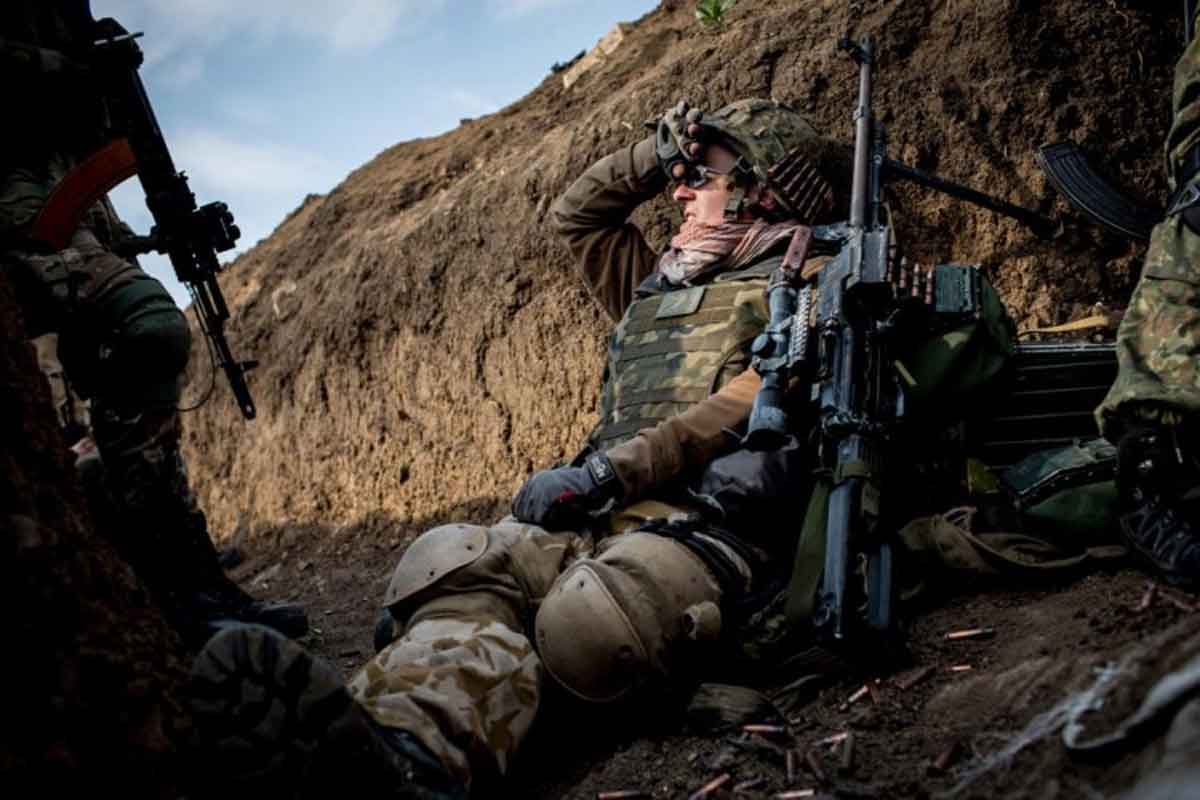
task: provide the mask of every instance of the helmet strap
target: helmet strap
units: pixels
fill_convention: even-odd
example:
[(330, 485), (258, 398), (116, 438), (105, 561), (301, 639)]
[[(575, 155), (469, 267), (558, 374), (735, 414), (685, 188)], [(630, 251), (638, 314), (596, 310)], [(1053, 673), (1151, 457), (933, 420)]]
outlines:
[(744, 187), (737, 183), (732, 190), (731, 194), (725, 206), (724, 215), (726, 222), (733, 222), (737, 220), (746, 206), (746, 192)]
[(734, 180), (734, 186), (730, 197), (725, 206), (724, 214), (726, 222), (734, 222), (747, 207), (746, 193), (748, 188), (752, 187), (757, 180), (751, 164), (743, 156), (739, 156), (733, 168), (730, 173)]

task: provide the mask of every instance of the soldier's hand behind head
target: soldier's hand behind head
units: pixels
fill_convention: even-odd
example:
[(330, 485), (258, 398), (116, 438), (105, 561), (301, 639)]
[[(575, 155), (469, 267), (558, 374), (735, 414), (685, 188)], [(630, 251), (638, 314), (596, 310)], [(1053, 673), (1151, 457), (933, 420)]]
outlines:
[(664, 113), (658, 121), (656, 132), (656, 152), (660, 166), (671, 181), (680, 180), (685, 176), (688, 163), (698, 163), (703, 161), (705, 128), (702, 124), (703, 111), (697, 108), (691, 108), (686, 100)]

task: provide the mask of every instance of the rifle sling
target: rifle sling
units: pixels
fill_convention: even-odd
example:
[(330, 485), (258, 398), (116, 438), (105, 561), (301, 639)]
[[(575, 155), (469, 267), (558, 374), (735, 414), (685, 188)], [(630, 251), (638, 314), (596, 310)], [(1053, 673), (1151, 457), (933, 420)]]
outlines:
[(831, 487), (827, 476), (817, 475), (805, 514), (801, 534), (797, 543), (791, 576), (788, 587), (788, 597), (785, 609), (785, 615), (790, 625), (802, 630), (809, 625), (815, 608), (816, 594), (820, 582), (825, 560), (825, 541), (829, 499)]

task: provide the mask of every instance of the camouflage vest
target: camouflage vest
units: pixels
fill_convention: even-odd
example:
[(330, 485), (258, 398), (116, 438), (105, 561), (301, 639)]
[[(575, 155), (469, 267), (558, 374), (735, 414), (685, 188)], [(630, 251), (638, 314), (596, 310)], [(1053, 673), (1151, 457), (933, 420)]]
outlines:
[(742, 270), (718, 275), (710, 284), (668, 291), (654, 287), (654, 277), (644, 283), (611, 337), (600, 403), (600, 420), (588, 439), (591, 446), (603, 451), (633, 437), (639, 430), (652, 426), (697, 404), (749, 367), (751, 343), (767, 324), (768, 314), (764, 293), (769, 275), (781, 264), (782, 256), (772, 256)]

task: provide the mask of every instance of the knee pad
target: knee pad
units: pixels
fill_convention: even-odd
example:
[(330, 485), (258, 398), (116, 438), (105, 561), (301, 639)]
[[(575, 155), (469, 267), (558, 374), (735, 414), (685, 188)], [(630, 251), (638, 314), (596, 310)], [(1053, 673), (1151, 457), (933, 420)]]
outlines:
[(613, 537), (599, 558), (578, 560), (561, 575), (543, 601), (534, 621), (538, 649), (547, 672), (569, 691), (583, 699), (596, 702), (614, 701), (649, 681), (674, 672), (686, 644), (698, 638), (715, 638), (719, 633), (719, 616), (713, 621), (721, 595), (720, 584), (696, 554), (677, 541), (646, 532), (633, 532)]
[(410, 544), (395, 568), (385, 596), (384, 605), (397, 618), (403, 617), (403, 607), (416, 595), (442, 581), (452, 573), (474, 562), (481, 557), (487, 549), (488, 541), (487, 529), (483, 526), (464, 524), (450, 524), (434, 528), (422, 534)]
[(107, 404), (124, 409), (176, 405), (179, 394), (179, 378), (186, 367), (190, 353), (191, 334), (185, 317), (161, 284), (149, 276), (142, 276), (101, 298), (87, 316), (64, 335), (72, 362), (66, 366), (73, 376), (78, 375), (92, 395), (103, 393)]
[(171, 395), (171, 402), (175, 402), (178, 379), (186, 367), (190, 354), (191, 334), (185, 317), (161, 284), (148, 276), (119, 289), (106, 303), (102, 311), (108, 315), (114, 335), (110, 353), (105, 361), (113, 374), (129, 381), (135, 392), (153, 395), (161, 394), (165, 391)]

